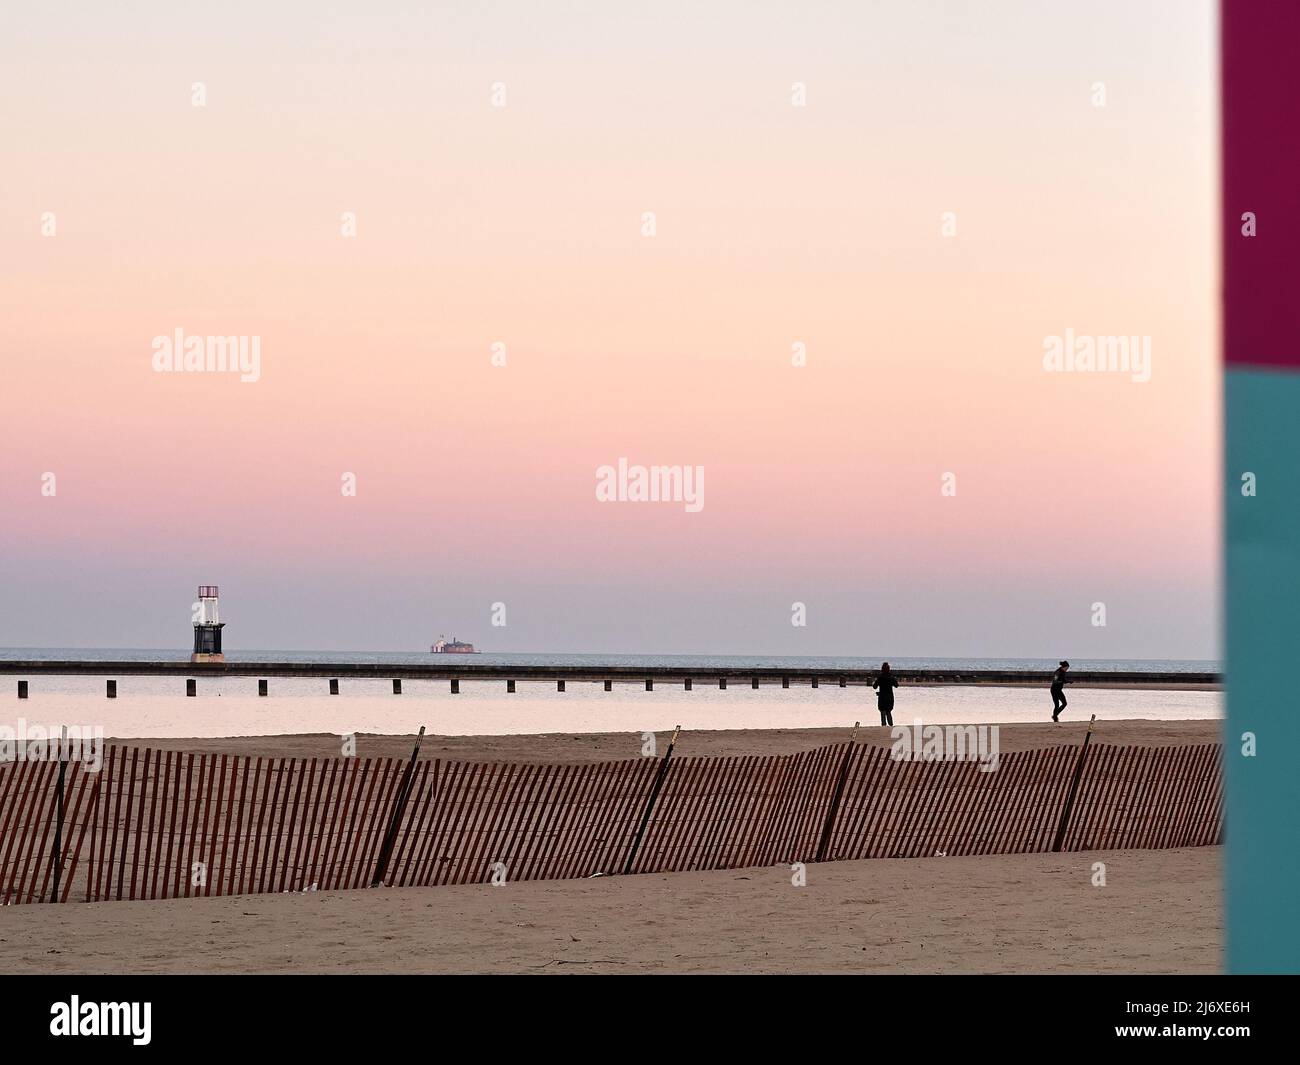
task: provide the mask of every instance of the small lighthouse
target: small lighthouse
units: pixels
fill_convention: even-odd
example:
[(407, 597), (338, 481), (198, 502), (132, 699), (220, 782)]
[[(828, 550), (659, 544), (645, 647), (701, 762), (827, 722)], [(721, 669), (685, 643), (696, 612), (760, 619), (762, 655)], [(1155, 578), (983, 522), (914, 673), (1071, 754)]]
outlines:
[(225, 625), (219, 621), (218, 600), (218, 586), (198, 586), (198, 614), (193, 626), (194, 630), (194, 642), (191, 662), (224, 662), (222, 650), (222, 629)]

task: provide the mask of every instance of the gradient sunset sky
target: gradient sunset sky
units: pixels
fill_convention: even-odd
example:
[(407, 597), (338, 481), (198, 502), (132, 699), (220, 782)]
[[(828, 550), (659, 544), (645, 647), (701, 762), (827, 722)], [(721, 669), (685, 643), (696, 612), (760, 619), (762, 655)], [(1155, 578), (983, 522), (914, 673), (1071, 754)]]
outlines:
[[(40, 4), (0, 14), (0, 646), (187, 647), (195, 585), (220, 584), (227, 648), (423, 650), (440, 632), (503, 651), (1211, 658), (1217, 655), (1219, 415), (1215, 15), (1210, 2), (541, 4)], [(188, 333), (261, 336), (261, 378), (153, 371), (151, 339), (180, 327)], [(597, 502), (594, 471), (618, 461), (705, 467), (705, 507)], [(1044, 337), (1065, 333), (1151, 337), (1151, 378), (1043, 371)], [(356, 212), (357, 237), (340, 235), (342, 213)], [(807, 627), (791, 626), (792, 603), (806, 603)], [(494, 602), (506, 603), (507, 626), (490, 626)]]

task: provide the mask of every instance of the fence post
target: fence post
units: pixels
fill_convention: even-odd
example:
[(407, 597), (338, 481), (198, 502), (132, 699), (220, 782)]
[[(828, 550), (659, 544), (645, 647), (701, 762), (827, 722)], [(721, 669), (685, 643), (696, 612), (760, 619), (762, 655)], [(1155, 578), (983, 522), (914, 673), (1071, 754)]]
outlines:
[(1088, 729), (1081, 747), (1073, 776), (1052, 849), (1053, 853), (1060, 852), (1083, 768), (1084, 758), (1092, 733), (1095, 720), (1095, 713), (1090, 718)]
[(637, 832), (624, 865), (623, 873), (626, 875), (631, 873), (635, 857), (639, 848), (655, 803), (666, 775), (667, 769), (681, 728), (679, 724), (675, 729), (664, 758), (658, 770)]
[(385, 834), (376, 869), (370, 887), (373, 888), (381, 886), (394, 843), (401, 816), (407, 801), (416, 761), (425, 731), (425, 727), (421, 725), (412, 754), (395, 798), (394, 810)]
[(62, 833), (65, 810), (65, 780), (66, 766), (67, 726), (63, 725), (58, 755), (59, 759), (59, 771), (57, 780), (56, 803), (56, 825), (51, 858), (53, 865), (53, 885), (50, 902), (58, 902), (62, 868)]
[(846, 782), (850, 761), (855, 751), (857, 730), (859, 723), (855, 722), (852, 738), (842, 760), (836, 785), (814, 861), (824, 862)]

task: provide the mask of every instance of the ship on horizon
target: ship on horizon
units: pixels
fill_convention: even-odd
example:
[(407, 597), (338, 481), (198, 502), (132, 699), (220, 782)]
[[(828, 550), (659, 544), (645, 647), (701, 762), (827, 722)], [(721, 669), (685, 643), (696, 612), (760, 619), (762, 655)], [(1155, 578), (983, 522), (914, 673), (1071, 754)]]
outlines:
[(468, 654), (479, 653), (471, 643), (458, 641), (454, 636), (449, 642), (441, 634), (439, 638), (431, 647), (430, 652), (435, 653)]

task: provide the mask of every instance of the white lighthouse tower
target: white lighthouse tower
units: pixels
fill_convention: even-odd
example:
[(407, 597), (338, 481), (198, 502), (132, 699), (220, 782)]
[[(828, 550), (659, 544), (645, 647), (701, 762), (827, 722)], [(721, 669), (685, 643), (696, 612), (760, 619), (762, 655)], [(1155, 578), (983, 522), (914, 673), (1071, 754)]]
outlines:
[(193, 625), (194, 631), (194, 642), (191, 662), (224, 662), (222, 650), (222, 629), (225, 625), (219, 621), (218, 586), (198, 586), (198, 613)]

